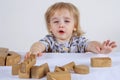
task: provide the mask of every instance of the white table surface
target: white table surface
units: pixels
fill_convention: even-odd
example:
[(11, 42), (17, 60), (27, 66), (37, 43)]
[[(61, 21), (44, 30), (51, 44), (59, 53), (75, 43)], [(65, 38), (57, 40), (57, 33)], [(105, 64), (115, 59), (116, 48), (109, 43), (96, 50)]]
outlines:
[[(48, 63), (49, 67), (51, 72), (53, 72), (56, 65), (58, 66), (62, 66), (73, 61), (74, 61), (76, 65), (80, 64), (84, 64), (89, 66), (90, 70), (90, 72), (91, 73), (87, 74), (82, 75), (82, 74), (71, 73), (71, 76), (72, 80), (120, 80), (120, 52), (114, 52), (116, 53), (111, 53), (107, 55), (103, 55), (88, 53), (84, 54), (84, 53), (79, 54), (81, 53), (46, 53), (41, 57), (37, 57), (37, 60), (36, 65), (40, 65), (46, 63)], [(103, 57), (105, 56), (109, 56), (112, 60), (112, 67), (98, 68), (94, 68), (90, 66), (90, 58), (95, 57)], [(11, 73), (11, 66), (0, 66), (0, 80), (17, 80), (21, 79), (17, 76), (13, 76)], [(46, 77), (42, 77), (44, 78), (38, 79), (41, 80), (47, 80)], [(22, 55), (22, 60), (25, 53), (19, 53)], [(36, 80), (34, 79), (29, 79), (32, 80)]]

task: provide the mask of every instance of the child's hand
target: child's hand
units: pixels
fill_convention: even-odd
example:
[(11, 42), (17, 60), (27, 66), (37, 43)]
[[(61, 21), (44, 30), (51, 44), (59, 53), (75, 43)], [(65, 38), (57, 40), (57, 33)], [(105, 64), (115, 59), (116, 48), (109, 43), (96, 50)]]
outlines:
[(108, 53), (112, 52), (113, 48), (117, 47), (116, 43), (114, 42), (110, 42), (110, 40), (106, 40), (108, 41), (104, 41), (101, 45), (101, 43), (96, 41), (92, 41), (89, 43), (87, 48), (86, 51), (96, 53)]
[(42, 52), (46, 51), (45, 50), (45, 45), (39, 42), (35, 42), (31, 47), (30, 51), (26, 53), (25, 58), (26, 59), (30, 57), (30, 54), (35, 54), (37, 56), (42, 56), (44, 54)]
[(112, 52), (113, 48), (117, 47), (116, 43), (112, 41), (111, 43), (110, 40), (106, 40), (108, 41), (104, 41), (102, 45), (102, 47), (100, 51), (100, 53), (108, 53)]

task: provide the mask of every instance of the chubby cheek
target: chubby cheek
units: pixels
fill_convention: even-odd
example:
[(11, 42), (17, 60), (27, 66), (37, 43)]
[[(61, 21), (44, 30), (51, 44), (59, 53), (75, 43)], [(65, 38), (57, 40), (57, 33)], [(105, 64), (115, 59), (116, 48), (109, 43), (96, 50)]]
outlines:
[(73, 33), (73, 29), (69, 29), (69, 28), (65, 31), (69, 34), (72, 34)]
[(53, 34), (57, 34), (57, 29), (55, 28), (51, 28), (51, 31)]

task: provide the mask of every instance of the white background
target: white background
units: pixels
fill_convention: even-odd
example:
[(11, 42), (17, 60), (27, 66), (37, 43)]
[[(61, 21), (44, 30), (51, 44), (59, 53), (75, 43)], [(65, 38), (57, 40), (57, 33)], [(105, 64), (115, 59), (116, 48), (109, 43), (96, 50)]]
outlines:
[(96, 40), (102, 42), (105, 40), (109, 39), (117, 42), (118, 46), (115, 50), (114, 48), (114, 52), (119, 51), (120, 51), (120, 28), (119, 30), (120, 26), (120, 0), (0, 0), (0, 47), (5, 47), (15, 51), (24, 52), (28, 51), (31, 45), (35, 42), (44, 37), (47, 33), (46, 26), (44, 18), (44, 14), (48, 7), (56, 2), (61, 1), (70, 2), (77, 6), (80, 11), (81, 26), (84, 32), (86, 32), (86, 35), (88, 39), (92, 40)]

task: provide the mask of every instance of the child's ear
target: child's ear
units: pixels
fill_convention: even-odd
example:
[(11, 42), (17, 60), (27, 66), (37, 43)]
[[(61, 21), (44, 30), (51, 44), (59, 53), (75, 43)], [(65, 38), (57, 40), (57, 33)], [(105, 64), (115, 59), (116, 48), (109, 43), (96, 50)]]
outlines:
[(76, 28), (74, 28), (73, 30), (75, 33), (76, 29)]

